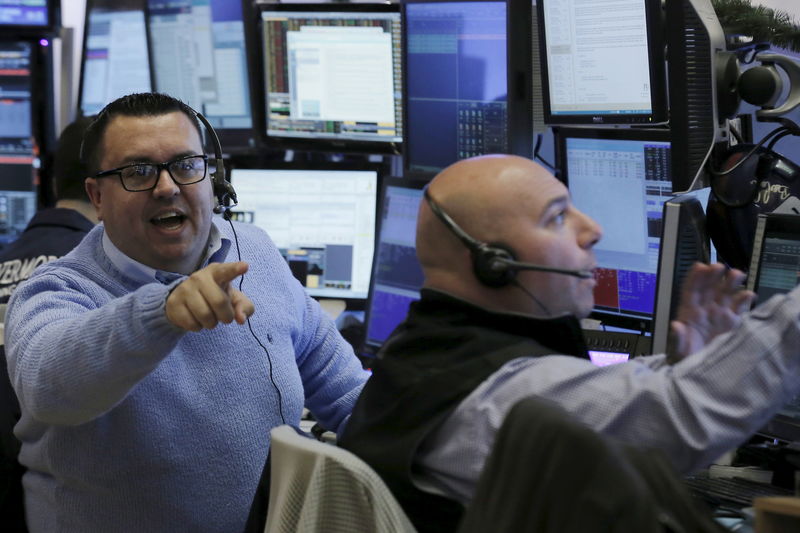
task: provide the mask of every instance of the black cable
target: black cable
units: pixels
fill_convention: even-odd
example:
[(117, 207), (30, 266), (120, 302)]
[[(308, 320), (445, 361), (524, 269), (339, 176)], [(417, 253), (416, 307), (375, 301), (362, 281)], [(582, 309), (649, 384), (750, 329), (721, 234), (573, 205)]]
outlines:
[(768, 150), (772, 151), (776, 143), (783, 138), (789, 135), (797, 135), (797, 133), (792, 131), (787, 128), (787, 129), (774, 137), (769, 143), (767, 147)]
[(547, 307), (530, 291), (526, 288), (515, 278), (510, 282), (516, 287), (523, 291), (531, 299), (544, 310), (547, 317), (552, 317), (552, 315)]
[(543, 136), (540, 132), (536, 137), (536, 145), (535, 143), (533, 158), (540, 161), (543, 164), (549, 168), (554, 172), (558, 172), (554, 165), (545, 160), (539, 153), (541, 146)]
[(771, 138), (779, 133), (787, 131), (786, 127), (779, 127), (767, 134), (741, 159), (732, 167), (723, 171), (714, 169), (710, 163), (710, 161), (707, 165), (709, 171), (713, 176), (718, 177), (724, 176), (730, 174), (739, 167), (756, 152), (758, 148), (759, 148)]
[[(274, 379), (273, 370), (273, 365), (269, 351), (259, 338), (258, 338), (253, 329), (249, 316), (246, 319), (250, 333), (264, 351), (267, 356), (267, 358), (269, 365), (269, 374), (270, 380), (277, 394), (279, 414), (283, 425), (286, 424), (282, 409), (282, 394)], [(237, 235), (233, 224), (228, 214), (229, 210), (225, 210), (225, 215), (228, 215), (224, 217), (230, 225), (232, 230), (236, 247), (238, 261), (242, 261), (242, 259)], [(244, 277), (244, 273), (240, 278), (238, 288), (241, 293), (242, 289)]]
[(755, 154), (757, 150), (767, 142), (774, 137), (782, 138), (784, 136), (791, 133), (791, 130), (782, 126), (772, 131), (766, 135), (756, 144), (738, 161), (729, 169), (722, 171), (714, 169), (710, 161), (706, 165), (709, 172), (712, 176), (711, 183), (711, 191), (720, 202), (725, 206), (729, 208), (740, 208), (752, 202), (759, 188), (761, 181), (760, 177), (757, 181), (750, 194), (743, 200), (736, 202), (725, 197), (718, 189), (718, 178), (728, 175), (738, 168), (746, 161)]

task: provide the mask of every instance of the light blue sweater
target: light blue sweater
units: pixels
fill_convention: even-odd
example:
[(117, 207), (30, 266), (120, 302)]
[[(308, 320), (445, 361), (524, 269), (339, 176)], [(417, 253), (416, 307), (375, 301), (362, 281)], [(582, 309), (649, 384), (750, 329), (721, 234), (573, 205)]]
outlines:
[[(69, 532), (242, 531), (268, 450), (270, 429), (281, 424), (276, 391), (270, 380), (268, 357), (246, 327), (234, 323), (195, 333), (181, 331), (166, 320), (164, 306), (171, 285), (136, 283), (119, 273), (101, 248), (103, 228), (99, 226), (69, 255), (40, 268), (13, 294), (6, 321), (6, 346), (10, 378), (21, 403), (22, 417), (14, 431), (22, 442), (20, 460), (29, 470), (24, 479), (28, 525), (32, 532)], [(336, 431), (345, 422), (366, 378), (361, 366), (332, 323), (296, 281), (268, 235), (253, 226), (237, 224), (242, 259), (250, 264), (242, 289), (256, 305), (251, 326), (268, 350), (287, 423), (298, 423), (304, 403), (326, 427)], [(210, 260), (236, 261), (236, 250), (223, 241), (224, 246)], [(218, 224), (224, 239), (233, 240), (229, 225)]]

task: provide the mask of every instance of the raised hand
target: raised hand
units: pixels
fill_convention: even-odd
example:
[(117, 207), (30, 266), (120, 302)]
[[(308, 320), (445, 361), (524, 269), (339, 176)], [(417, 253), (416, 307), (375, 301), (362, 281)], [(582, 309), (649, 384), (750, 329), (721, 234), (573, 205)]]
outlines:
[(166, 316), (172, 324), (189, 331), (199, 331), (203, 329), (213, 329), (221, 322), (227, 324), (234, 320), (242, 325), (254, 311), (254, 306), (251, 300), (243, 293), (231, 286), (231, 281), (247, 272), (248, 264), (244, 262), (213, 263), (204, 268), (193, 273), (172, 291), (166, 302)]
[(750, 309), (755, 296), (754, 292), (745, 290), (740, 286), (745, 277), (744, 273), (736, 269), (728, 270), (724, 265), (718, 264), (708, 265), (697, 263), (692, 267), (682, 286), (679, 305), (675, 319), (671, 323), (671, 332), (667, 350), (668, 360), (674, 363), (701, 349), (718, 335), (728, 332), (740, 323), (742, 314)]

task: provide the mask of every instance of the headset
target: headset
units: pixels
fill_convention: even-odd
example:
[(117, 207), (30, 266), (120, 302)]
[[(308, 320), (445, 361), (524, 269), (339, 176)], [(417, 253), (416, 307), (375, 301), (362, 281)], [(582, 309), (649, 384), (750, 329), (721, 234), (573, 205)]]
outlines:
[(208, 120), (200, 113), (192, 110), (197, 118), (204, 126), (212, 143), (214, 151), (213, 171), (209, 171), (214, 195), (217, 199), (217, 205), (213, 208), (213, 212), (217, 214), (222, 214), (226, 221), (231, 219), (230, 209), (238, 204), (236, 193), (232, 185), (226, 178), (226, 172), (222, 155), (222, 148), (217, 134)]
[(433, 199), (426, 188), (424, 192), (424, 196), (432, 211), (453, 234), (470, 250), (473, 263), (473, 271), (477, 279), (485, 286), (496, 288), (504, 287), (516, 283), (516, 272), (524, 270), (547, 272), (567, 275), (585, 279), (593, 278), (592, 272), (585, 270), (573, 270), (521, 262), (517, 261), (513, 252), (509, 247), (499, 243), (486, 243), (473, 238), (462, 229)]

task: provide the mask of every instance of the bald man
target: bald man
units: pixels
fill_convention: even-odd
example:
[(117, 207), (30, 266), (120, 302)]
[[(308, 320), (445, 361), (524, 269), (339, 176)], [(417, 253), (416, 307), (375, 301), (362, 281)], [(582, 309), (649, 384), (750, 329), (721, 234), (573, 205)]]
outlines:
[(420, 531), (453, 531), (464, 506), (469, 503), (497, 431), (511, 407), (522, 398), (537, 397), (554, 402), (599, 433), (639, 447), (662, 449), (679, 470), (685, 473), (704, 466), (751, 435), (800, 390), (800, 354), (795, 347), (800, 336), (800, 291), (777, 297), (741, 317), (754, 295), (738, 288), (744, 274), (718, 266), (696, 265), (685, 285), (677, 320), (672, 324), (677, 348), (670, 361), (665, 354), (636, 358), (626, 363), (600, 368), (589, 362), (578, 319), (587, 316), (593, 305), (594, 279), (561, 273), (521, 270), (498, 285), (491, 272), (478, 278), (470, 250), (430, 207), (436, 205), (475, 240), (505, 246), (517, 260), (576, 272), (595, 268), (593, 247), (603, 236), (599, 225), (572, 205), (566, 187), (539, 165), (516, 156), (486, 156), (460, 161), (441, 172), (430, 184), (418, 219), (417, 252), (426, 278), (420, 301), (412, 304), (408, 316), (384, 345), (340, 443), (368, 461), (384, 478)]

